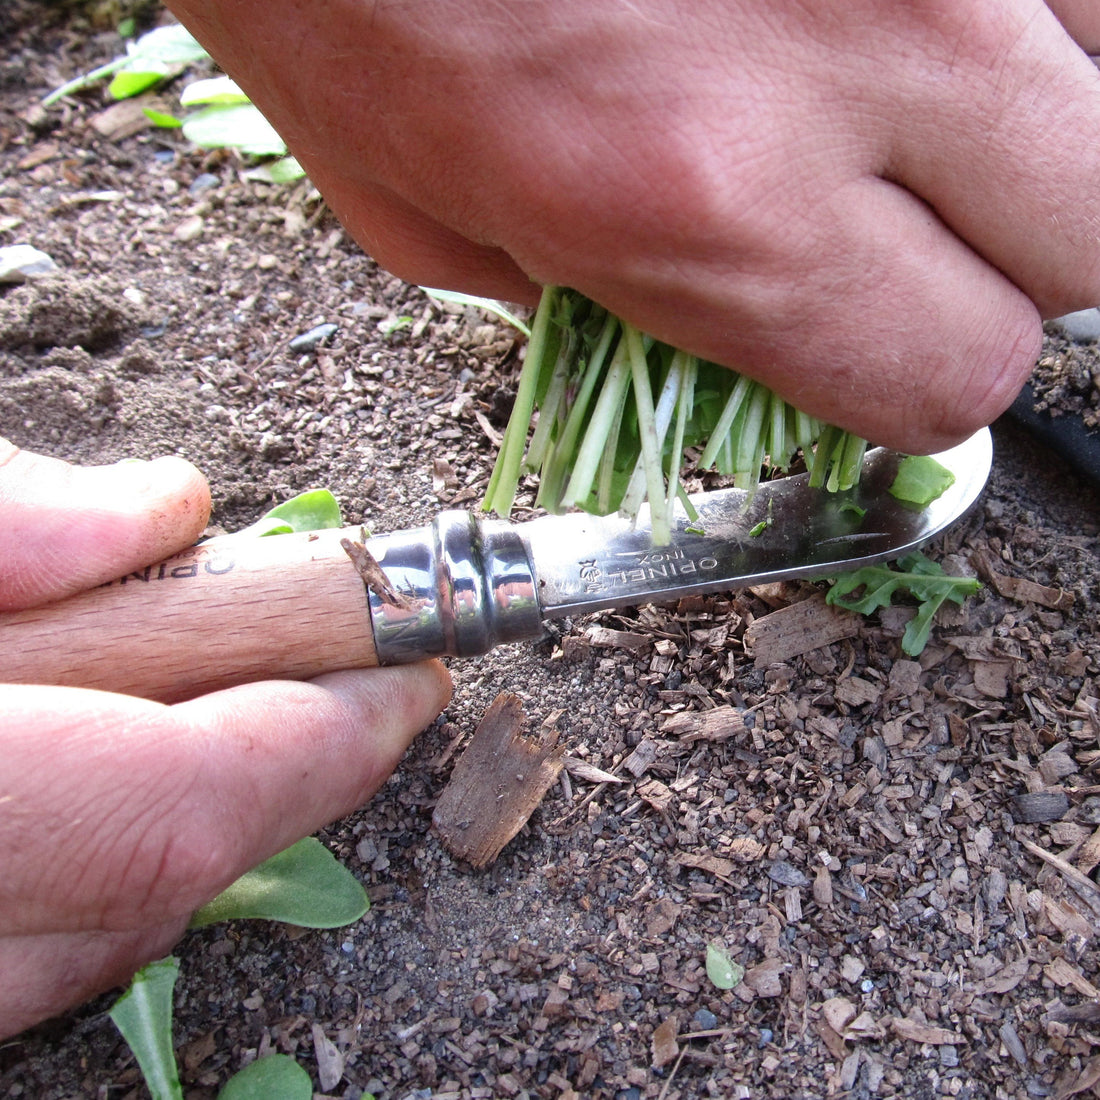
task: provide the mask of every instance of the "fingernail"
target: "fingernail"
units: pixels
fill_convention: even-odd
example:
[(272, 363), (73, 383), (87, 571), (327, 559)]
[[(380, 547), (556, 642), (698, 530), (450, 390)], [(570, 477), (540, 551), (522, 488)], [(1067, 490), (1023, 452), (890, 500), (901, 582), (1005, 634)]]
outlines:
[(135, 494), (161, 496), (191, 482), (195, 475), (194, 469), (189, 462), (177, 456), (164, 456), (151, 460), (136, 458), (125, 458), (109, 466), (101, 468), (120, 490)]

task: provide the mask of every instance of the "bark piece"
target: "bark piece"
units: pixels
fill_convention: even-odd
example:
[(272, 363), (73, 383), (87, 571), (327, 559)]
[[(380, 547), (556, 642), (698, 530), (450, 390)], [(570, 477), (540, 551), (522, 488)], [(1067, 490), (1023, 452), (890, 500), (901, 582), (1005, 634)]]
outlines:
[(556, 735), (540, 743), (522, 736), (524, 713), (519, 697), (503, 692), (490, 706), (458, 762), (433, 812), (433, 825), (449, 853), (479, 869), (490, 865), (525, 823), (562, 770), (563, 749), (555, 746)]
[(1070, 803), (1067, 795), (1061, 791), (1036, 791), (1020, 793), (1012, 798), (1012, 811), (1014, 819), (1020, 823), (1032, 824), (1058, 821), (1069, 811)]
[(959, 1033), (935, 1025), (931, 1025), (924, 1021), (907, 1017), (896, 1017), (891, 1020), (891, 1026), (900, 1039), (935, 1045), (963, 1045), (967, 1039)]
[(773, 612), (754, 621), (745, 632), (744, 640), (747, 649), (753, 654), (755, 666), (759, 668), (778, 663), (844, 639), (857, 636), (860, 629), (860, 615), (827, 605), (824, 594), (820, 594)]
[(671, 716), (662, 723), (661, 731), (677, 735), (682, 743), (689, 744), (700, 740), (715, 742), (723, 741), (746, 732), (743, 711), (729, 705), (723, 705), (704, 711), (685, 711)]
[(1021, 603), (1033, 603), (1048, 609), (1059, 610), (1067, 610), (1074, 605), (1074, 594), (1061, 588), (1051, 588), (1025, 578), (1013, 577), (990, 572), (989, 580), (999, 595)]

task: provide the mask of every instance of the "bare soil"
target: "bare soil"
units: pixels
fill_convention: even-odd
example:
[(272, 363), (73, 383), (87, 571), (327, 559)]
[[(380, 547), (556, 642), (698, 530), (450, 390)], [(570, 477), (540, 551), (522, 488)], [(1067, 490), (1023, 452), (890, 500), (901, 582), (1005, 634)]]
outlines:
[[(1100, 637), (1097, 632), (1100, 502), (1091, 483), (1009, 422), (997, 425), (995, 470), (983, 502), (929, 552), (986, 583), (964, 607), (943, 612), (919, 662), (899, 650), (905, 608), (861, 621), (854, 636), (776, 664), (760, 664), (744, 645), (750, 624), (818, 590), (809, 585), (737, 593), (559, 623), (546, 641), (452, 663), (456, 698), (370, 805), (322, 837), (368, 888), (374, 908), (357, 926), (325, 934), (250, 923), (212, 928), (184, 939), (176, 1006), (178, 1050), (188, 1100), (207, 1098), (257, 1051), (282, 1050), (300, 1059), (321, 1091), (313, 1026), (336, 1045), (344, 1070), (327, 1096), (617, 1098), (888, 1096), (1026, 1098), (1099, 1095), (1100, 1067)], [(165, 130), (114, 131), (99, 89), (45, 112), (35, 105), (45, 91), (119, 52), (119, 40), (76, 9), (9, 0), (0, 70), (0, 244), (33, 243), (56, 259), (58, 275), (0, 291), (0, 432), (25, 447), (89, 463), (178, 452), (210, 475), (219, 526), (237, 528), (294, 491), (325, 484), (341, 498), (347, 518), (379, 532), (424, 523), (440, 507), (474, 505), (483, 489), (510, 400), (520, 349), (511, 331), (472, 311), (444, 309), (376, 267), (343, 233), (308, 185), (277, 189), (244, 181), (236, 157), (196, 151)], [(530, 730), (556, 727), (567, 750), (564, 776), (490, 869), (476, 873), (454, 862), (431, 829), (432, 808), (475, 725), (502, 690), (522, 697)], [(0, 1095), (35, 1100), (145, 1096), (133, 1059), (106, 1016), (111, 995), (0, 1046)], [(1096, 407), (1096, 350), (1051, 339), (1046, 356), (1071, 356), (1077, 416)], [(720, 992), (704, 973), (706, 946), (717, 940), (746, 971), (739, 986)], [(291, 341), (324, 322), (337, 330), (311, 349), (292, 350)], [(595, 782), (586, 764), (613, 774), (615, 782)]]

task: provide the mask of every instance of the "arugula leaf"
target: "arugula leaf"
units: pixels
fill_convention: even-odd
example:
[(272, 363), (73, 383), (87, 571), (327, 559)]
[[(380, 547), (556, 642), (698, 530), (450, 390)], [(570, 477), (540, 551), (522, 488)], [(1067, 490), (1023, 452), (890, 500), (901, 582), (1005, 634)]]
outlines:
[(946, 600), (961, 605), (966, 597), (980, 590), (980, 582), (972, 578), (944, 575), (943, 568), (917, 550), (899, 559), (896, 570), (886, 565), (867, 566), (834, 579), (826, 598), (827, 602), (865, 615), (891, 604), (895, 593), (907, 594), (919, 602), (917, 615), (907, 624), (902, 640), (902, 651), (912, 657), (920, 654), (927, 643), (935, 613)]
[(889, 491), (896, 498), (902, 501), (924, 507), (940, 497), (955, 481), (955, 475), (931, 456), (906, 456), (899, 465), (897, 476)]

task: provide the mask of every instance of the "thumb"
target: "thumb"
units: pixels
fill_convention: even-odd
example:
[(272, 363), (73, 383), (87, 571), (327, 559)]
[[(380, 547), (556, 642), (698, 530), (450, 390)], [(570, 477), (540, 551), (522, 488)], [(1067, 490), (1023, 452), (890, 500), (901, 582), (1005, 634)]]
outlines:
[(84, 467), (21, 450), (0, 436), (0, 610), (14, 610), (52, 601), (110, 580), (162, 558), (194, 542), (207, 523), (210, 506), (209, 490), (202, 475), (189, 462), (173, 456), (149, 461), (129, 460), (112, 465)]

